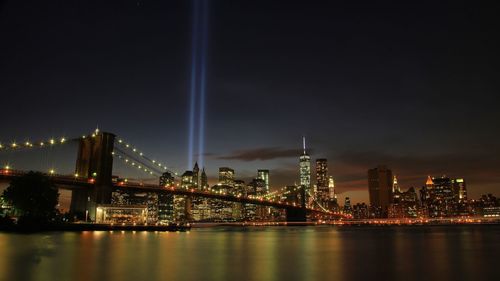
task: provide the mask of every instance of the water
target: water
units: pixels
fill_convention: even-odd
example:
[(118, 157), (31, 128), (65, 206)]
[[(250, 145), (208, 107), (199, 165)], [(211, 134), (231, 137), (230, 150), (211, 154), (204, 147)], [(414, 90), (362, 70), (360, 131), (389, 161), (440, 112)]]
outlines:
[(195, 229), (187, 233), (112, 232), (52, 233), (25, 235), (0, 233), (0, 280), (172, 280), (287, 280), (498, 280), (500, 264), (500, 226), (455, 226), (451, 227), (343, 227), (298, 227), (226, 228)]

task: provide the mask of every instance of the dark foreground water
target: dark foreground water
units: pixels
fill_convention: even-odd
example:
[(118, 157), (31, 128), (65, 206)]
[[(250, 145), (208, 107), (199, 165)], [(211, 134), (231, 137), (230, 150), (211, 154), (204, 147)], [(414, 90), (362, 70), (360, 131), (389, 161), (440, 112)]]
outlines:
[(50, 281), (65, 280), (157, 280), (296, 280), (500, 280), (500, 226), (454, 226), (450, 227), (364, 227), (359, 228), (313, 227), (222, 228), (196, 229), (188, 233), (109, 232), (51, 233), (24, 235), (0, 233), (0, 280), (46, 280)]

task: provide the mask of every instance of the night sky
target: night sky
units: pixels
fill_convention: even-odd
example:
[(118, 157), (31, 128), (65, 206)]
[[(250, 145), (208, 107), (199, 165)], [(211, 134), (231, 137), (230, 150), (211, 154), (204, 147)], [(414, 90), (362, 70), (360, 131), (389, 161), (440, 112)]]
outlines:
[[(469, 193), (473, 198), (487, 192), (500, 195), (499, 93), (500, 70), (498, 9), (427, 7), (366, 7), (360, 3), (350, 7), (341, 4), (323, 6), (305, 1), (299, 5), (253, 1), (243, 4), (232, 1), (211, 1), (209, 8), (205, 129), (205, 167), (213, 180), (220, 165), (235, 168), (237, 177), (246, 180), (256, 176), (257, 168), (271, 169), (271, 184), (274, 189), (298, 181), (298, 157), (301, 151), (301, 136), (305, 134), (312, 159), (328, 157), (330, 174), (334, 176), (340, 197), (351, 196), (354, 202), (368, 201), (366, 170), (384, 163), (396, 173), (403, 188), (423, 186), (427, 175), (461, 177), (466, 178)], [(191, 71), (192, 6), (190, 1), (122, 1), (0, 1), (0, 47), (1, 141), (49, 138), (53, 136), (79, 136), (97, 128), (115, 133), (178, 171), (187, 169), (189, 98)]]

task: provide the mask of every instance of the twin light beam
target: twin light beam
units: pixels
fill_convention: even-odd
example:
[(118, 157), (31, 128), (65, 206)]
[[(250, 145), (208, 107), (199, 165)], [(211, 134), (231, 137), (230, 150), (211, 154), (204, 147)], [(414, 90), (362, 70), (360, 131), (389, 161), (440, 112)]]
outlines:
[[(193, 0), (192, 44), (191, 63), (190, 95), (189, 112), (188, 154), (188, 170), (192, 169), (195, 147), (195, 139), (197, 136), (197, 146), (198, 164), (203, 167), (204, 163), (205, 106), (206, 86), (206, 70), (208, 30), (208, 0)], [(197, 134), (195, 133), (197, 125)]]

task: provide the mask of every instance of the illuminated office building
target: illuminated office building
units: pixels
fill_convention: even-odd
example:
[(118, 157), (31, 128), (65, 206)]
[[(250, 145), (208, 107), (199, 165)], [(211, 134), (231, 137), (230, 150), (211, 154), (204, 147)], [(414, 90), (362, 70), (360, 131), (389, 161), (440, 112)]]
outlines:
[(310, 195), (314, 197), (314, 195), (311, 189), (311, 176), (310, 161), (310, 157), (306, 152), (305, 136), (304, 138), (303, 136), (303, 153), (299, 158), (299, 165), (300, 185), (305, 189), (306, 199), (306, 203), (310, 205), (312, 203), (309, 197)]
[(226, 185), (233, 186), (234, 182), (234, 177), (235, 173), (233, 169), (226, 167), (220, 167), (219, 170), (219, 183), (223, 185)]
[(317, 159), (316, 162), (316, 197), (320, 200), (321, 204), (326, 204), (329, 198), (329, 190), (328, 183), (329, 185), (328, 172), (327, 159)]
[(259, 169), (258, 172), (258, 178), (263, 180), (265, 183), (265, 193), (269, 193), (270, 189), (269, 182), (269, 170), (265, 170)]
[[(162, 223), (166, 223), (174, 221), (174, 195), (170, 193), (164, 192), (158, 192), (158, 222)], [(175, 185), (174, 178), (170, 172), (164, 172), (160, 178), (159, 183), (160, 187), (171, 187)]]

